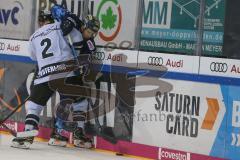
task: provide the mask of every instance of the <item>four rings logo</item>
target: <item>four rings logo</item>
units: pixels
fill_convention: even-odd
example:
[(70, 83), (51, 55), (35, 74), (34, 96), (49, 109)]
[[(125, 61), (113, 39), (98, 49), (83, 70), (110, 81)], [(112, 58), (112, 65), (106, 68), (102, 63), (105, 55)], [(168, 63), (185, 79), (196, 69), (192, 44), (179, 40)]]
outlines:
[(105, 60), (105, 53), (103, 52), (96, 52), (92, 55), (92, 59), (95, 60)]
[(1, 42), (0, 43), (0, 51), (6, 50), (5, 49), (5, 43)]
[(162, 66), (163, 64), (163, 58), (161, 57), (154, 57), (150, 56), (149, 58), (148, 56), (148, 65), (157, 66)]
[(228, 65), (226, 63), (216, 62), (212, 62), (210, 65), (210, 70), (213, 72), (220, 72), (224, 73), (227, 72), (228, 68)]

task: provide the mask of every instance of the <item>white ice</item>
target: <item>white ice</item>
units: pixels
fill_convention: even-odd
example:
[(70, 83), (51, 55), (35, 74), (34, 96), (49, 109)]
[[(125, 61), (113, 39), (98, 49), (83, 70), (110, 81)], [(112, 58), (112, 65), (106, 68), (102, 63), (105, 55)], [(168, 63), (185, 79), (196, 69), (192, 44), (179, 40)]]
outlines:
[(111, 153), (99, 152), (94, 150), (90, 150), (77, 148), (70, 148), (58, 147), (48, 146), (47, 143), (43, 142), (34, 142), (30, 149), (28, 150), (14, 148), (10, 147), (11, 142), (12, 138), (11, 136), (7, 135), (0, 134), (0, 160), (133, 160), (133, 158), (124, 157), (120, 157), (115, 155)]

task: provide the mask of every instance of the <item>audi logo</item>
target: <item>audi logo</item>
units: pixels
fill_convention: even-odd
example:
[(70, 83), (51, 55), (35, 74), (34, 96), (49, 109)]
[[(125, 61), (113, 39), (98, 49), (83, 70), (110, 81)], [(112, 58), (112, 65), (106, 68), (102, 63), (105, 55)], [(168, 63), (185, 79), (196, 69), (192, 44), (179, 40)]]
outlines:
[(210, 65), (210, 70), (213, 72), (220, 72), (224, 73), (227, 72), (228, 68), (228, 65), (226, 63), (216, 62), (212, 62)]
[(150, 56), (149, 58), (148, 56), (148, 65), (157, 66), (162, 66), (163, 64), (163, 58), (161, 57), (154, 57)]
[(5, 49), (5, 43), (1, 42), (0, 43), (0, 51), (6, 50)]
[(96, 52), (92, 55), (92, 59), (95, 60), (104, 60), (105, 58), (105, 53), (103, 52)]

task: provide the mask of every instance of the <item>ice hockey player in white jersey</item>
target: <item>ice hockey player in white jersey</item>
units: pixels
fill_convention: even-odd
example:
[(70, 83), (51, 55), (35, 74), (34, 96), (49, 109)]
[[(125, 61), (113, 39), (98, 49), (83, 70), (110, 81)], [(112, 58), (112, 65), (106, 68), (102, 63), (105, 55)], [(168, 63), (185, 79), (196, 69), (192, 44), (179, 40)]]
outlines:
[[(76, 26), (69, 30), (64, 30), (64, 28), (70, 28), (60, 22), (54, 21), (53, 21), (51, 14), (45, 15), (45, 20), (43, 26), (37, 30), (30, 38), (29, 43), (29, 49), (32, 59), (37, 62), (38, 69), (37, 73), (31, 93), (29, 98), (25, 105), (27, 114), (25, 120), (25, 131), (17, 137), (12, 140), (12, 147), (23, 148), (29, 148), (32, 143), (34, 138), (37, 134), (37, 132), (30, 132), (38, 130), (39, 116), (46, 104), (48, 100), (56, 90), (51, 89), (48, 84), (49, 82), (62, 81), (62, 79), (67, 83), (71, 84), (79, 80), (79, 76), (74, 72), (76, 69), (76, 61), (71, 49), (71, 48), (65, 35), (69, 34), (73, 42), (80, 45), (78, 48), (82, 48), (81, 45), (84, 39), (90, 39), (96, 35), (99, 29), (100, 25), (99, 21), (91, 16), (89, 16), (87, 21), (90, 22), (91, 20), (92, 29), (87, 28), (89, 25)], [(94, 47), (91, 46), (92, 42), (85, 42), (89, 45), (90, 43), (90, 50), (94, 50)], [(69, 24), (68, 22), (65, 24)]]

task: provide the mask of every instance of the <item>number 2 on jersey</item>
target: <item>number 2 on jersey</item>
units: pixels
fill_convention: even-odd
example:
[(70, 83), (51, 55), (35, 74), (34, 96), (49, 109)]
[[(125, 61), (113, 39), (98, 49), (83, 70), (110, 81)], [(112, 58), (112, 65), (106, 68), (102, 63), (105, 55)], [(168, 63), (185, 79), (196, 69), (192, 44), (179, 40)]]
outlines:
[(45, 46), (42, 52), (42, 55), (43, 59), (53, 56), (53, 53), (52, 52), (48, 52), (48, 50), (51, 46), (51, 40), (48, 38), (46, 38), (42, 40), (40, 44), (42, 45), (40, 46)]

